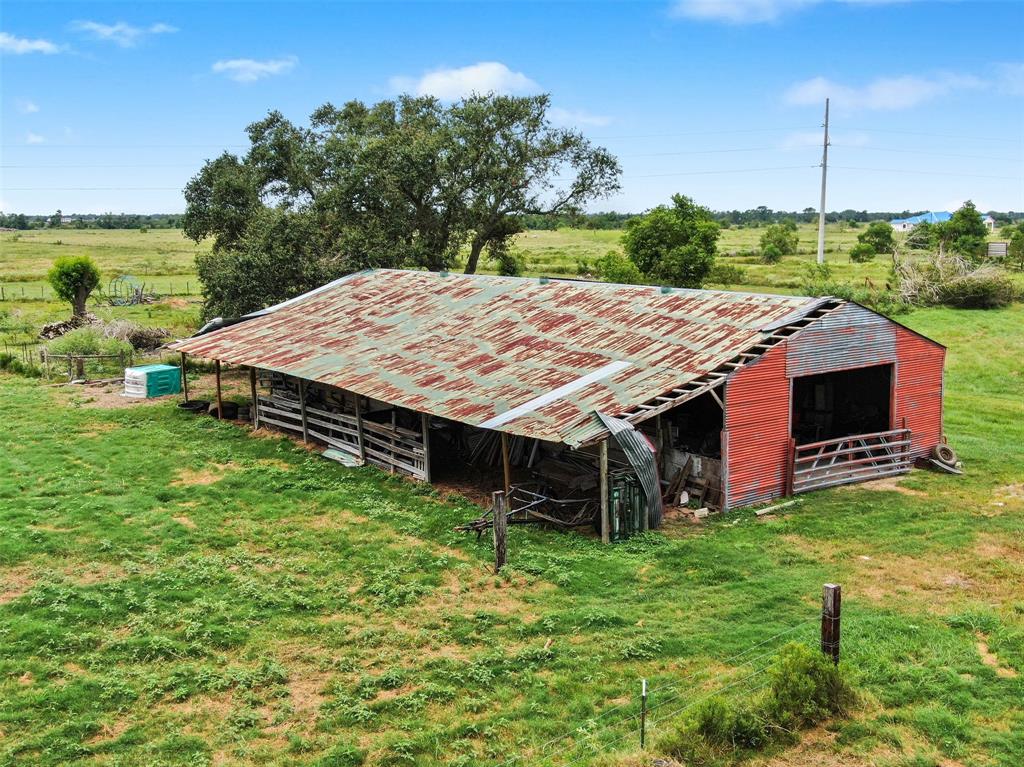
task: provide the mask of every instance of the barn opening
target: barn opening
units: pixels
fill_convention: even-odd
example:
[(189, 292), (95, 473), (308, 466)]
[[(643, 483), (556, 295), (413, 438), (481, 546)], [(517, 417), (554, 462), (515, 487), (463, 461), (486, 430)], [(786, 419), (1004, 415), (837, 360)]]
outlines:
[(793, 378), (792, 414), (792, 435), (798, 445), (856, 435), (878, 433), (890, 429), (891, 423), (890, 405), (891, 401), (892, 365), (880, 365)]

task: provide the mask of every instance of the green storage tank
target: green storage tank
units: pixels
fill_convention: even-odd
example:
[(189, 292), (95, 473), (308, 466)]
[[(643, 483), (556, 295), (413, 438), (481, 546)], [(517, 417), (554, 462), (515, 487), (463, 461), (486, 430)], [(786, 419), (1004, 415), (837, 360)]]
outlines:
[(150, 398), (179, 393), (181, 385), (181, 372), (179, 367), (162, 364), (153, 364), (142, 366), (126, 368), (124, 380), (125, 384), (124, 395), (129, 397), (142, 398)]

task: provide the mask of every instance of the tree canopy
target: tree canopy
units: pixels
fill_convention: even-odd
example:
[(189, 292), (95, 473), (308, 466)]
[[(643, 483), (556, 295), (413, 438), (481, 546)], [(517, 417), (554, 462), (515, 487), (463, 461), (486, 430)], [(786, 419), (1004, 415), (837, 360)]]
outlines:
[(691, 198), (676, 193), (672, 199), (672, 206), (658, 206), (644, 215), (628, 220), (622, 240), (625, 252), (641, 272), (652, 280), (679, 287), (701, 287), (714, 265), (720, 228), (707, 208), (696, 204)]
[(768, 226), (760, 238), (760, 245), (763, 251), (770, 245), (774, 246), (783, 255), (796, 255), (800, 238), (794, 221), (788, 219), (780, 223)]
[(859, 244), (869, 246), (874, 253), (892, 253), (896, 247), (893, 227), (886, 221), (875, 221), (870, 224), (866, 230), (858, 235), (857, 239)]
[[(456, 266), (463, 245), (470, 246), (464, 270), (475, 273), (482, 255), (488, 253), (507, 269), (509, 240), (524, 228), (525, 218), (576, 213), (588, 201), (617, 191), (620, 169), (616, 158), (575, 131), (554, 127), (548, 118), (549, 96), (515, 97), (476, 94), (449, 105), (430, 97), (403, 96), (370, 106), (354, 100), (339, 108), (327, 103), (313, 113), (308, 127), (295, 125), (277, 111), (248, 127), (250, 150), (242, 157), (227, 153), (207, 163), (185, 188), (187, 208), (183, 223), (186, 234), (196, 240), (214, 237), (213, 251), (196, 262), (207, 294), (206, 313), (237, 314), (292, 296), (342, 274), (368, 267), (417, 267), (439, 270)], [(283, 271), (283, 275), (252, 273), (255, 268)]]
[(955, 212), (949, 220), (934, 225), (934, 230), (937, 234), (940, 252), (948, 250), (972, 260), (979, 260), (985, 253), (988, 230), (973, 202), (967, 201)]
[(88, 256), (64, 256), (56, 260), (46, 276), (57, 297), (71, 303), (74, 317), (83, 317), (86, 312), (86, 303), (90, 293), (100, 284), (100, 271)]

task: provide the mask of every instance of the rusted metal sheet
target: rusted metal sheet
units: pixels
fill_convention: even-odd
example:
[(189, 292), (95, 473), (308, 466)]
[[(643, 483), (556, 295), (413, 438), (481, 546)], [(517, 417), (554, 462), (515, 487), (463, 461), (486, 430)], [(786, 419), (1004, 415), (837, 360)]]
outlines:
[(790, 382), (786, 374), (789, 339), (774, 347), (757, 360), (730, 376), (725, 389), (726, 414), (725, 423), (727, 465), (724, 469), (727, 480), (727, 502), (729, 508), (742, 507), (785, 495), (790, 459)]
[[(657, 287), (372, 269), (354, 275), (246, 321), (174, 344), (172, 348), (205, 358), (268, 369), (336, 386), (377, 400), (477, 426), (494, 419), (496, 430), (574, 445), (592, 432), (595, 411), (614, 416), (709, 371), (764, 337), (763, 328), (812, 309), (821, 299), (699, 290), (663, 290)], [(533, 400), (536, 404), (507, 422), (498, 417)], [(549, 401), (544, 396), (560, 388), (565, 394)], [(594, 380), (595, 370), (608, 373)]]
[(894, 426), (910, 428), (911, 442), (910, 452), (912, 457), (926, 456), (943, 438), (943, 372), (945, 348), (903, 327), (896, 327), (898, 358), (896, 369)]
[(818, 322), (802, 331), (788, 343), (787, 374), (790, 378), (881, 364), (889, 364), (896, 361), (896, 325), (885, 317), (854, 303), (848, 303), (824, 317)]

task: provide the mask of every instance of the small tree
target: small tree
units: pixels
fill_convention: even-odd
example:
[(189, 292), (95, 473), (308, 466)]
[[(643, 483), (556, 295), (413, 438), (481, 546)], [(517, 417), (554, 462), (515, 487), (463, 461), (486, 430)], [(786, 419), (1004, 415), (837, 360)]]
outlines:
[(635, 263), (616, 250), (611, 250), (594, 262), (594, 270), (601, 280), (612, 283), (623, 284), (640, 284), (643, 280), (643, 276)]
[(1007, 262), (1009, 266), (1019, 270), (1024, 270), (1024, 223), (1020, 223), (1016, 228), (1011, 235), (1009, 241), (1007, 255)]
[(767, 246), (772, 245), (783, 255), (796, 255), (799, 241), (796, 225), (790, 220), (785, 222), (768, 226), (760, 238), (760, 245), (763, 253)]
[(771, 242), (769, 242), (763, 246), (761, 252), (761, 262), (768, 264), (774, 264), (780, 262), (783, 256), (782, 250), (775, 244)]
[(625, 252), (640, 271), (654, 280), (680, 287), (701, 287), (713, 267), (720, 230), (710, 211), (684, 195), (677, 194), (672, 197), (673, 207), (658, 206), (644, 215), (628, 220), (622, 240)]
[(858, 263), (864, 263), (872, 261), (876, 257), (876, 252), (872, 245), (864, 242), (860, 242), (852, 247), (849, 253), (850, 261)]
[(940, 254), (948, 250), (976, 262), (985, 254), (988, 230), (972, 201), (967, 201), (954, 213), (950, 219), (934, 226), (938, 236)]
[(57, 228), (61, 227), (63, 218), (62, 212), (59, 208), (53, 215), (49, 217), (48, 224), (50, 227)]
[[(870, 224), (866, 230), (858, 235), (857, 239), (860, 244), (869, 246), (872, 251), (872, 259), (876, 253), (893, 253), (896, 246), (892, 227), (889, 223), (882, 221), (877, 221)], [(851, 259), (854, 257), (851, 251)]]
[(100, 273), (94, 262), (87, 256), (65, 256), (57, 259), (48, 274), (48, 280), (56, 295), (61, 299), (71, 303), (74, 317), (83, 317), (86, 312), (86, 302), (90, 294), (100, 284)]

